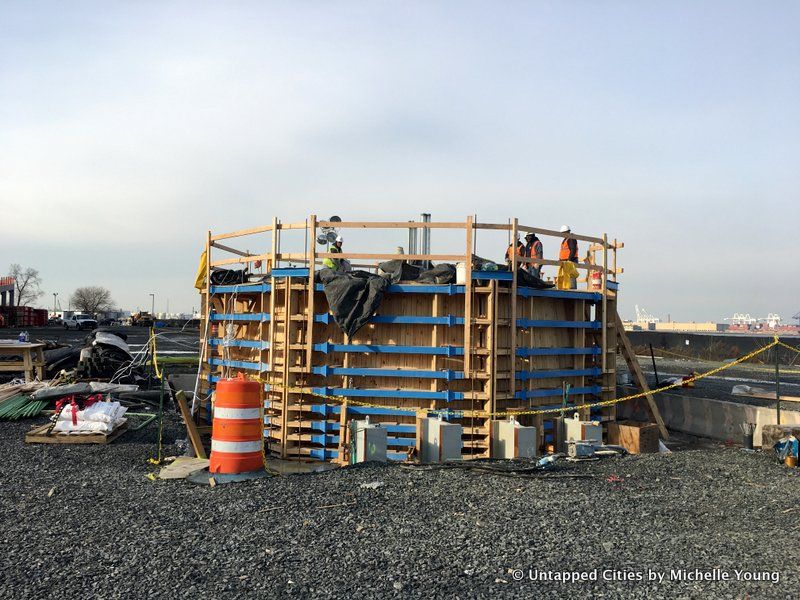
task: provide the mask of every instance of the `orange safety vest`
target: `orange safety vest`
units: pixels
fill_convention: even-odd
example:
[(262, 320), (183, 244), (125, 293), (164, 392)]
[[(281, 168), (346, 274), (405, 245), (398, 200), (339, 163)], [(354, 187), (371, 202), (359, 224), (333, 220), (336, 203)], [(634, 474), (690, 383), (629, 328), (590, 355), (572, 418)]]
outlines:
[(559, 261), (565, 261), (570, 260), (571, 252), (569, 245), (569, 240), (570, 239), (566, 238), (562, 241), (559, 256)]
[[(525, 257), (525, 246), (519, 242), (517, 245), (516, 254), (521, 257)], [(507, 262), (511, 262), (511, 258), (512, 254), (511, 253), (513, 245), (509, 245), (508, 249), (507, 249), (505, 258)]]

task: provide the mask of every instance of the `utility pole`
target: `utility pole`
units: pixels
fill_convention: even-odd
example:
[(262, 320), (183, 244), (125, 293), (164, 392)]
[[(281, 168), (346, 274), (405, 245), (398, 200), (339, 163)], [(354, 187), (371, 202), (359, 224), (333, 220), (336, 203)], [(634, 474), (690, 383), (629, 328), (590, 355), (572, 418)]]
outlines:
[(54, 299), (54, 306), (53, 315), (55, 318), (55, 314), (57, 310), (57, 300), (58, 293), (56, 292), (53, 293)]

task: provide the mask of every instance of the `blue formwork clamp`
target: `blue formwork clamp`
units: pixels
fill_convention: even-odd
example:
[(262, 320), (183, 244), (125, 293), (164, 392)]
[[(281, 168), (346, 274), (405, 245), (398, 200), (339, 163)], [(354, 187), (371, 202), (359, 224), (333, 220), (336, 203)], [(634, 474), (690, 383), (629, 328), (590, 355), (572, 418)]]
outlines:
[(446, 381), (451, 381), (455, 379), (456, 379), (456, 371), (452, 370), (445, 370), (444, 372)]
[(444, 393), (444, 397), (446, 401), (448, 403), (458, 398), (457, 393), (450, 390), (446, 390)]
[(315, 322), (326, 324), (329, 324), (330, 322), (331, 317), (330, 313), (326, 312), (326, 313), (317, 314), (314, 319)]
[(319, 367), (315, 367), (314, 370), (316, 373), (326, 378), (332, 375), (332, 368), (327, 364)]

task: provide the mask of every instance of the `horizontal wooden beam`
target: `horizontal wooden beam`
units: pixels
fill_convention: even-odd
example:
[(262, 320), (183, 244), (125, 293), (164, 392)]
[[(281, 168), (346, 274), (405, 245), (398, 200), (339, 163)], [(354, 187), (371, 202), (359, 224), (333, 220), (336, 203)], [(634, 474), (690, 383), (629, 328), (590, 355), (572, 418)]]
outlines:
[(224, 251), (242, 256), (250, 256), (253, 254), (246, 252), (212, 241), (211, 244), (213, 247), (218, 248)]
[(411, 228), (450, 229), (466, 229), (466, 222), (424, 222), (410, 221), (406, 222), (402, 221), (398, 222), (349, 222), (317, 221), (318, 227), (330, 227), (342, 229), (353, 229), (360, 228), (364, 229)]
[(248, 235), (251, 235), (271, 231), (273, 227), (270, 225), (240, 230), (232, 232), (213, 235), (210, 237), (211, 241), (226, 239)]
[(265, 260), (269, 259), (273, 256), (270, 253), (266, 254), (254, 255), (236, 258), (232, 258), (211, 262), (210, 265), (211, 267), (215, 267), (232, 264), (249, 263), (254, 262), (258, 260)]
[(421, 261), (425, 260), (436, 261), (467, 261), (466, 255), (457, 255), (433, 254), (429, 255), (419, 254), (382, 254), (360, 253), (317, 253), (317, 258), (348, 259), (371, 260), (404, 260)]
[[(518, 263), (531, 264), (540, 264), (545, 265), (560, 266), (563, 261), (559, 261), (544, 259), (539, 259), (517, 256), (516, 260)], [(603, 271), (603, 267), (601, 266), (588, 263), (573, 263), (578, 269), (585, 269), (589, 271)], [(610, 269), (606, 272), (611, 273)]]

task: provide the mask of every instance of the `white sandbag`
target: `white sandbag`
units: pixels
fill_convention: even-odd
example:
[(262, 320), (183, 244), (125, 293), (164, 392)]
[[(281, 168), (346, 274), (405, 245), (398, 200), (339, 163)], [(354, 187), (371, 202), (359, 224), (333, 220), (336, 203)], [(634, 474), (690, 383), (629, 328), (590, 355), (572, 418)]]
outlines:
[[(77, 414), (77, 418), (79, 425), (82, 421), (106, 423), (113, 424), (121, 419), (127, 411), (127, 407), (122, 407), (119, 402), (98, 402), (93, 404), (85, 410), (79, 410)], [(59, 422), (64, 421), (72, 422), (72, 406), (71, 404), (64, 407), (58, 418)]]
[(71, 420), (67, 421), (59, 420), (54, 427), (52, 431), (57, 433), (78, 434), (101, 433), (110, 433), (117, 427), (127, 421), (124, 418), (115, 423), (108, 423), (88, 421), (79, 421), (77, 425), (74, 425)]

